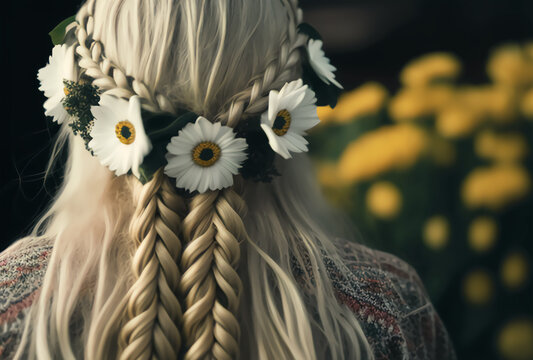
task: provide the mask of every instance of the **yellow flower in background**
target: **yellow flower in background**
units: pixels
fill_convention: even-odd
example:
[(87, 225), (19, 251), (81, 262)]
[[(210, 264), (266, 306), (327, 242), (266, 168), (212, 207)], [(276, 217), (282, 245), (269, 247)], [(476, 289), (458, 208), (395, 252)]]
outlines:
[(427, 134), (418, 127), (407, 124), (399, 124), (401, 125), (384, 126), (361, 136), (347, 146), (340, 158), (339, 163), (339, 175), (341, 179), (352, 183), (361, 180), (369, 179), (381, 173), (394, 169), (400, 169), (407, 168), (415, 163), (427, 146), (428, 140)]
[(458, 59), (454, 56), (452, 54), (440, 52), (428, 54), (409, 62), (402, 71), (400, 75), (401, 82), (406, 86), (413, 87), (421, 87), (432, 83), (433, 81), (443, 79), (455, 79), (459, 74), (461, 70), (461, 65)]
[(494, 210), (499, 210), (511, 203), (523, 198), (529, 193), (531, 185), (531, 179), (526, 169), (520, 165), (499, 164), (489, 167), (483, 167), (475, 168), (466, 178), (462, 186), (462, 198), (467, 207), (472, 208), (485, 207)]
[(522, 113), (527, 117), (531, 119), (533, 119), (533, 88), (532, 88), (524, 94), (521, 100), (520, 107)]
[(392, 182), (382, 181), (374, 184), (368, 189), (366, 199), (367, 206), (371, 213), (380, 218), (385, 219), (390, 219), (395, 217), (399, 212), (402, 206), (402, 197), (400, 191)]
[(406, 88), (401, 90), (390, 100), (389, 111), (394, 120), (399, 121), (413, 120), (414, 119), (431, 114), (432, 110), (425, 101), (425, 96), (424, 89), (412, 89)]
[(389, 106), (389, 113), (394, 120), (399, 122), (412, 120), (433, 114), (451, 101), (454, 96), (453, 87), (445, 85), (438, 85), (426, 88), (405, 88), (399, 91), (391, 100)]
[(321, 185), (327, 187), (338, 187), (342, 185), (342, 181), (339, 179), (337, 165), (334, 163), (324, 162), (316, 165), (315, 167), (318, 180)]
[(436, 215), (428, 219), (424, 225), (423, 230), (423, 240), (425, 245), (429, 248), (433, 250), (440, 250), (446, 247), (448, 243), (449, 239), (449, 222), (445, 217), (440, 215)]
[(467, 107), (455, 105), (452, 105), (442, 110), (437, 116), (435, 126), (437, 131), (443, 136), (447, 138), (457, 138), (470, 135), (482, 122), (483, 120), (479, 113)]
[(529, 360), (533, 359), (533, 322), (529, 319), (524, 318), (520, 319), (515, 319), (508, 322), (501, 330), (498, 337), (498, 348), (502, 357), (507, 360)]
[(515, 251), (507, 256), (502, 263), (500, 270), (500, 273), (503, 284), (510, 290), (515, 290), (520, 288), (524, 286), (528, 279), (529, 271), (529, 262), (525, 254), (521, 252)]
[(463, 86), (457, 89), (453, 103), (461, 107), (467, 108), (471, 111), (476, 113), (483, 117), (488, 117), (497, 122), (506, 122), (515, 118), (516, 114), (517, 96), (517, 91), (509, 86), (495, 85), (482, 85), (478, 86)]
[(485, 270), (481, 269), (477, 269), (472, 271), (466, 275), (463, 281), (463, 294), (467, 302), (473, 305), (482, 305), (486, 304), (490, 301), (493, 296), (494, 290), (494, 286), (492, 278), (490, 274)]
[(526, 138), (521, 133), (503, 133), (499, 134), (491, 130), (484, 130), (475, 137), (474, 148), (477, 155), (480, 157), (496, 161), (497, 162), (513, 162), (522, 160), (528, 154), (528, 146)]
[(474, 251), (482, 253), (492, 249), (496, 241), (498, 230), (498, 226), (493, 218), (486, 216), (480, 216), (473, 220), (470, 225), (468, 229), (468, 242), (470, 246)]
[(348, 123), (362, 116), (375, 114), (383, 107), (388, 97), (388, 91), (384, 86), (376, 82), (369, 82), (357, 88), (340, 96), (338, 103), (334, 109), (328, 106), (317, 107), (317, 111), (321, 124), (342, 123)]
[(355, 118), (366, 115), (377, 113), (383, 106), (388, 96), (388, 92), (383, 85), (375, 82), (369, 82), (349, 92), (342, 95), (339, 99), (338, 103), (333, 112), (333, 117), (336, 122), (343, 123), (351, 121)]
[(523, 47), (523, 50), (526, 57), (531, 61), (533, 61), (533, 42), (526, 42)]
[(493, 87), (492, 85), (466, 85), (458, 88), (456, 92), (456, 101), (460, 102), (462, 105), (466, 106), (483, 113), (487, 112), (487, 103), (491, 98), (491, 91)]
[(527, 56), (523, 50), (519, 45), (510, 44), (499, 47), (492, 52), (487, 65), (487, 73), (493, 82), (509, 86), (517, 87), (526, 86), (533, 83), (533, 63)]
[(334, 115), (334, 109), (333, 109), (329, 106), (321, 106), (317, 107), (317, 115), (321, 122), (318, 124), (325, 124), (330, 123), (333, 121)]
[(518, 100), (517, 91), (513, 88), (506, 86), (493, 86), (489, 93), (489, 98), (487, 104), (487, 112), (493, 122), (502, 123), (511, 121), (515, 119), (517, 114)]

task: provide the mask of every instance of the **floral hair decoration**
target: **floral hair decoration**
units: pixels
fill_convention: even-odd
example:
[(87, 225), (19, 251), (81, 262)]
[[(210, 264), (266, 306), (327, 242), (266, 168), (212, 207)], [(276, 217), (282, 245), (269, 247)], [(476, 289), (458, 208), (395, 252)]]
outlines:
[(199, 193), (230, 187), (233, 183), (233, 176), (239, 174), (245, 178), (268, 183), (275, 176), (279, 175), (274, 165), (275, 153), (286, 159), (292, 158), (292, 153), (306, 152), (308, 143), (304, 137), (307, 131), (319, 123), (316, 106), (328, 105), (334, 107), (342, 87), (335, 79), (334, 68), (322, 50), (322, 41), (317, 31), (308, 24), (300, 23), (298, 30), (309, 37), (303, 55), (303, 78), (286, 83), (281, 89), (269, 91), (268, 108), (258, 116), (244, 119), (234, 128), (210, 121), (204, 117), (189, 111), (182, 111), (176, 114), (150, 112), (142, 108), (140, 96), (133, 96), (128, 100), (103, 93), (83, 74), (78, 74), (73, 47), (63, 43), (68, 29), (75, 21), (72, 16), (60, 23), (50, 34), (54, 45), (48, 64), (37, 73), (41, 88), (47, 98), (44, 106), (46, 114), (59, 124), (67, 122), (75, 135), (80, 135), (88, 151), (118, 176), (131, 173), (143, 183), (150, 181), (156, 171), (162, 167), (166, 175), (175, 179), (177, 188)]

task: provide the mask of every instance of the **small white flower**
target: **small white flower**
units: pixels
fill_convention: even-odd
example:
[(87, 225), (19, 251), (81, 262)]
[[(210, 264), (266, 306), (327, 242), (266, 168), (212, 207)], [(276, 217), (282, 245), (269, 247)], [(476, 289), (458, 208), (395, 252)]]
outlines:
[(268, 137), (269, 143), (274, 151), (286, 159), (291, 158), (290, 152), (306, 152), (308, 143), (303, 136), (307, 134), (304, 132), (319, 123), (316, 106), (315, 104), (316, 100), (314, 92), (304, 85), (302, 80), (298, 79), (284, 85), (280, 91), (271, 90), (269, 94), (269, 101), (268, 110), (261, 115), (261, 127)]
[(309, 39), (307, 48), (309, 56), (310, 65), (321, 80), (328, 84), (332, 83), (339, 88), (343, 89), (342, 85), (335, 80), (335, 76), (333, 72), (337, 69), (334, 66), (330, 64), (330, 60), (326, 57), (324, 52), (322, 48), (323, 43), (322, 40), (316, 39)]
[(69, 116), (67, 112), (63, 107), (62, 102), (66, 95), (66, 91), (63, 80), (77, 81), (77, 70), (74, 61), (74, 46), (69, 47), (64, 44), (62, 45), (56, 45), (52, 50), (52, 54), (49, 58), (49, 62), (45, 67), (40, 69), (37, 76), (41, 84), (39, 90), (43, 91), (47, 99), (44, 104), (45, 111), (45, 115), (52, 116), (54, 121), (57, 121), (59, 125), (64, 121), (68, 120)]
[(125, 174), (130, 170), (137, 177), (139, 177), (139, 167), (142, 163), (145, 156), (151, 151), (152, 147), (151, 143), (145, 132), (141, 116), (141, 107), (140, 98), (136, 96), (131, 97), (128, 101), (108, 95), (102, 95), (98, 106), (91, 106), (91, 112), (94, 117), (94, 123), (90, 134), (92, 139), (88, 144), (103, 165), (106, 166), (118, 176)]
[(168, 162), (164, 170), (165, 174), (176, 179), (176, 187), (202, 193), (208, 190), (215, 190), (230, 187), (233, 183), (233, 175), (237, 175), (241, 165), (246, 158), (247, 142), (242, 138), (236, 138), (232, 128), (216, 123), (212, 123), (200, 115), (194, 124), (190, 123), (180, 130), (177, 136), (172, 137), (167, 147), (168, 152), (166, 156)]

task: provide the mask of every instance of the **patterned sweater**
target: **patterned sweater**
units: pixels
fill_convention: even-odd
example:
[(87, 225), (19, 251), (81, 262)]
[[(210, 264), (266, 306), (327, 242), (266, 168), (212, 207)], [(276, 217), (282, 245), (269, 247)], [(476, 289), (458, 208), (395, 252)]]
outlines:
[[(341, 274), (331, 262), (326, 262), (337, 297), (355, 313), (363, 329), (372, 349), (376, 360), (387, 359), (455, 359), (453, 348), (443, 324), (431, 303), (417, 274), (411, 267), (397, 257), (353, 243), (344, 242), (340, 245), (344, 253), (344, 261), (351, 271), (347, 276)], [(25, 316), (38, 293), (52, 249), (51, 245), (18, 246), (14, 251), (0, 253), (0, 359), (12, 359), (23, 330)]]

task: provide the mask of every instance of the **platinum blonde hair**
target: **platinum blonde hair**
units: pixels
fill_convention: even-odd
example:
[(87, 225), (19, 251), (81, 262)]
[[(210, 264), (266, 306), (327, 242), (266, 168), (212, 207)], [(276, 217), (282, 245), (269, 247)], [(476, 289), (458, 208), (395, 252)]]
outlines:
[[(178, 195), (168, 178), (159, 171), (145, 186), (132, 176), (116, 177), (85, 150), (81, 139), (72, 135), (67, 124), (62, 125), (56, 149), (68, 143), (69, 156), (63, 184), (56, 198), (27, 241), (54, 245), (40, 293), (29, 314), (17, 358), (158, 359), (233, 359), (359, 359), (370, 356), (369, 345), (354, 314), (337, 300), (324, 260), (334, 262), (340, 271), (347, 272), (334, 241), (338, 222), (323, 201), (304, 154), (277, 164), (282, 175), (267, 185), (236, 179), (235, 187), (197, 195), (188, 200)], [(202, 0), (88, 0), (77, 13), (78, 26), (69, 41), (76, 47), (79, 67), (103, 92), (124, 98), (139, 94), (146, 109), (171, 112), (184, 108), (233, 127), (242, 119), (265, 111), (269, 92), (300, 76), (300, 51), (307, 38), (295, 30), (302, 17), (295, 0)]]

